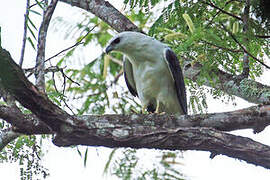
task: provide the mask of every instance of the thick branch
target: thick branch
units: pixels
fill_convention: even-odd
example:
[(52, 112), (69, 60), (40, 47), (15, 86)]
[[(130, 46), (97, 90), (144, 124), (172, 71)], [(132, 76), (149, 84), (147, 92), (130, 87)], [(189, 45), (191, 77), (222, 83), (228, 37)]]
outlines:
[[(259, 104), (264, 103), (269, 103), (270, 101), (270, 87), (266, 85), (260, 83), (254, 80), (250, 79), (244, 78), (241, 76), (234, 76), (230, 74), (220, 70), (216, 70), (212, 75), (212, 81), (217, 83), (215, 83), (214, 87), (212, 82), (211, 84), (208, 79), (205, 79), (204, 85), (222, 90), (224, 92), (231, 95), (234, 95), (247, 101), (251, 103)], [(191, 61), (185, 58), (184, 59), (184, 75), (185, 77), (194, 81), (198, 78), (202, 67), (202, 65), (198, 63), (195, 64)]]
[(108, 2), (103, 0), (90, 0), (92, 1), (86, 0), (59, 0), (62, 2), (67, 3), (73, 6), (75, 6), (90, 12), (94, 14), (101, 19), (111, 26), (114, 29), (119, 32), (126, 31), (139, 31), (139, 28), (135, 25), (127, 18), (120, 12)]
[(65, 134), (58, 134), (54, 140), (54, 144), (59, 146), (82, 145), (116, 147), (148, 148), (166, 149), (173, 150), (196, 150), (209, 151), (214, 155), (221, 154), (240, 159), (253, 164), (262, 166), (269, 169), (270, 167), (270, 147), (256, 142), (248, 138), (233, 135), (221, 132), (213, 129), (205, 128), (181, 128), (169, 130), (167, 129), (157, 129), (150, 127), (132, 127), (128, 126), (116, 127), (108, 127), (96, 126), (92, 129), (87, 131), (81, 131), (77, 133)]
[[(230, 112), (206, 114), (200, 115), (184, 116), (174, 117), (176, 116), (162, 115), (151, 114), (149, 115), (140, 114), (128, 115), (104, 115), (100, 116), (96, 115), (74, 116), (73, 117), (74, 122), (69, 123), (75, 124), (79, 124), (79, 128), (88, 128), (93, 127), (97, 124), (103, 124), (104, 127), (108, 126), (112, 124), (117, 127), (127, 126), (148, 126), (150, 125), (157, 128), (165, 128), (172, 129), (176, 127), (205, 127), (212, 128), (223, 131), (230, 131), (242, 129), (252, 129), (256, 132), (260, 132), (262, 130), (267, 126), (270, 125), (270, 108), (269, 104), (264, 106), (255, 106), (244, 109), (239, 110)], [(36, 116), (32, 114), (23, 114), (16, 109), (2, 105), (0, 108), (0, 118), (6, 121), (15, 126), (16, 131), (25, 134), (49, 134), (53, 133), (44, 122), (48, 121), (48, 119), (43, 119), (41, 120)], [(82, 124), (85, 124), (85, 121), (87, 121), (87, 125), (83, 125), (88, 127), (81, 127)], [(68, 121), (64, 115), (62, 121)], [(77, 128), (77, 125), (73, 126)]]
[(52, 134), (51, 128), (47, 126), (44, 122), (39, 120), (35, 115), (31, 114), (23, 114), (19, 109), (2, 105), (0, 105), (0, 118), (11, 124), (14, 128), (12, 129), (17, 131), (15, 132), (20, 132), (24, 134)]
[[(63, 116), (68, 117), (70, 116), (67, 113), (57, 106), (50, 101), (47, 96), (38, 90), (37, 87), (32, 84), (25, 76), (22, 70), (12, 59), (9, 53), (1, 48), (0, 49), (0, 78), (1, 82), (5, 89), (11, 93), (17, 101), (18, 101), (25, 107), (29, 109), (41, 119), (48, 119), (45, 123), (49, 125), (55, 131), (59, 130), (60, 126), (63, 122)], [(61, 117), (59, 116), (61, 113)]]

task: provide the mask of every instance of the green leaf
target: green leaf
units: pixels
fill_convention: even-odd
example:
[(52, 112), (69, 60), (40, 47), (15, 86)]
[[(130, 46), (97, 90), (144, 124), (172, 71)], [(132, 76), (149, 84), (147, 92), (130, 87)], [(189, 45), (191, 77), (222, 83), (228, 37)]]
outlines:
[(30, 37), (27, 37), (27, 39), (30, 43), (33, 49), (36, 50), (36, 48), (33, 42)]
[(44, 9), (44, 4), (41, 2), (37, 0), (35, 0), (35, 1), (40, 8), (43, 9)]
[(87, 147), (85, 152), (84, 159), (84, 167), (86, 167), (87, 160), (88, 154), (88, 147)]
[(42, 16), (42, 14), (37, 11), (30, 9), (29, 8), (29, 12), (31, 12), (37, 15)]
[(36, 41), (37, 39), (34, 32), (32, 30), (27, 23), (27, 28), (30, 32), (32, 36)]
[(27, 19), (30, 23), (32, 26), (32, 28), (33, 26), (36, 31), (37, 29), (35, 25), (29, 17), (28, 15)]
[(117, 148), (114, 148), (111, 152), (107, 161), (104, 168), (103, 174), (107, 174), (109, 167), (112, 161), (113, 157), (117, 150)]

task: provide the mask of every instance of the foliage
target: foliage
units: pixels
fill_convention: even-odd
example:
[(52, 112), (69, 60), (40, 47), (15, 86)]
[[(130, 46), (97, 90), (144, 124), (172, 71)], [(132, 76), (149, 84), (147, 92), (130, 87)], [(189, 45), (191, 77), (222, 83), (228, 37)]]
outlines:
[[(181, 64), (183, 64), (182, 56), (202, 65), (202, 69), (196, 81), (185, 80), (190, 97), (189, 101), (190, 113), (201, 113), (207, 111), (207, 103), (206, 94), (210, 93), (213, 97), (222, 101), (230, 101), (234, 98), (226, 95), (218, 88), (209, 89), (203, 86), (204, 82), (208, 81), (214, 86), (218, 83), (215, 72), (220, 69), (234, 75), (240, 75), (243, 71), (243, 61), (244, 51), (240, 44), (252, 55), (263, 62), (265, 56), (269, 56), (269, 49), (270, 39), (258, 38), (257, 35), (270, 35), (270, 29), (266, 28), (270, 21), (266, 18), (258, 19), (265, 12), (260, 10), (258, 1), (252, 0), (248, 24), (248, 30), (244, 32), (244, 22), (236, 17), (242, 17), (245, 6), (245, 1), (235, 0), (218, 0), (214, 1), (202, 0), (177, 0), (173, 1), (161, 0), (123, 0), (126, 7), (124, 13), (144, 31), (167, 44), (177, 53)], [(140, 106), (137, 99), (131, 96), (119, 78), (122, 73), (122, 54), (114, 53), (110, 56), (101, 55), (90, 61), (82, 55), (81, 48), (88, 48), (92, 43), (100, 52), (114, 34), (113, 30), (105, 23), (93, 15), (77, 10), (81, 17), (81, 22), (75, 23), (64, 17), (56, 17), (51, 24), (54, 33), (64, 34), (64, 38), (74, 39), (77, 45), (67, 51), (65, 56), (56, 58), (52, 61), (46, 61), (47, 68), (53, 64), (59, 69), (46, 75), (46, 91), (50, 99), (59, 105), (77, 115), (90, 114), (118, 113), (127, 114), (140, 111)], [(140, 169), (138, 165), (141, 161), (136, 150), (132, 149), (114, 150), (105, 168), (117, 177), (123, 179), (182, 179), (183, 175), (177, 170), (175, 161), (167, 162), (168, 158), (174, 159), (179, 158), (179, 152), (160, 152), (161, 156), (157, 157), (151, 169)], [(40, 164), (40, 157), (42, 153), (39, 142), (45, 137), (36, 138), (35, 136), (22, 136), (14, 142), (9, 144), (0, 155), (1, 161), (18, 162), (22, 166), (21, 179), (31, 179), (36, 174), (47, 176), (49, 172)], [(30, 33), (27, 39), (35, 50), (36, 44), (37, 25), (32, 20), (32, 16), (40, 16), (45, 5), (42, 0), (34, 0), (38, 5), (31, 9), (28, 18), (27, 28)], [(261, 76), (264, 69), (255, 59), (250, 57), (250, 71), (249, 78), (254, 79)], [(75, 66), (79, 58), (88, 61), (82, 65)], [(86, 165), (88, 149), (84, 154), (84, 164)], [(1, 130), (9, 126), (1, 122)], [(220, 7), (224, 12), (212, 6)]]
[(29, 180), (39, 178), (46, 178), (49, 174), (48, 169), (44, 167), (41, 163), (41, 157), (43, 156), (41, 148), (42, 142), (39, 137), (33, 136), (21, 136), (14, 141), (15, 142), (10, 143), (6, 146), (4, 150), (1, 151), (0, 156), (0, 162), (17, 162), (19, 163), (21, 180)]
[[(113, 150), (108, 162), (106, 166), (106, 172), (107, 174), (110, 168), (110, 173), (114, 175), (120, 179), (128, 180), (133, 179), (146, 180), (144, 179), (162, 180), (160, 179), (182, 180), (184, 175), (180, 173), (176, 165), (183, 165), (179, 161), (181, 153), (173, 153), (169, 151), (157, 152), (153, 153), (153, 151), (150, 152), (146, 150), (139, 150), (132, 149), (126, 148), (128, 149), (123, 149)], [(156, 162), (151, 163), (151, 156), (147, 155), (148, 153), (157, 154), (154, 158)], [(142, 151), (143, 151), (144, 155), (145, 153), (144, 158), (139, 158)], [(144, 164), (149, 161), (149, 165)]]

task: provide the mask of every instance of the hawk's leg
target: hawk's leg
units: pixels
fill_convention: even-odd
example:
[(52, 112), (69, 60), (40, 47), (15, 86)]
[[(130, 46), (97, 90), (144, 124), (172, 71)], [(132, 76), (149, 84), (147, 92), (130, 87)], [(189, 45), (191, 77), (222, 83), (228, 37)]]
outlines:
[(157, 99), (157, 104), (155, 112), (156, 113), (158, 114), (159, 112), (160, 101), (158, 100)]
[(148, 105), (143, 105), (142, 108), (142, 114), (147, 114), (146, 110), (147, 106)]
[(164, 112), (159, 112), (160, 110), (159, 111), (160, 107), (160, 102), (161, 101), (157, 100), (157, 104), (156, 109), (154, 113), (155, 113), (162, 115), (166, 113)]

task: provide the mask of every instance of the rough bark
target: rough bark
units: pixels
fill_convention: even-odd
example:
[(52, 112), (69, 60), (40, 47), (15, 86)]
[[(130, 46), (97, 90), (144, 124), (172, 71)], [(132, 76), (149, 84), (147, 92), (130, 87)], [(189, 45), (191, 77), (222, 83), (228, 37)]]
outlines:
[(5, 129), (7, 130), (1, 130), (0, 135), (0, 151), (9, 143), (14, 140), (21, 135), (21, 134), (10, 129)]
[[(221, 154), (240, 159), (253, 164), (262, 166), (266, 168), (270, 168), (270, 147), (257, 142), (250, 139), (225, 133), (221, 131), (210, 128), (213, 124), (218, 130), (223, 123), (224, 129), (233, 130), (234, 126), (245, 128), (249, 127), (258, 131), (264, 128), (270, 121), (270, 105), (257, 106), (233, 112), (173, 117), (175, 116), (151, 114), (153, 115), (113, 115), (91, 116), (80, 116), (82, 117), (71, 116), (54, 104), (31, 83), (28, 81), (23, 72), (15, 62), (11, 59), (10, 54), (6, 51), (0, 48), (0, 80), (3, 85), (14, 97), (18, 101), (25, 107), (32, 111), (36, 115), (17, 115), (20, 111), (10, 109), (4, 106), (0, 106), (0, 117), (16, 126), (17, 130), (23, 131), (24, 125), (31, 126), (40, 121), (45, 123), (38, 123), (40, 129), (44, 128), (44, 133), (52, 133), (51, 129), (57, 134), (53, 142), (58, 146), (82, 145), (116, 147), (149, 148), (176, 150), (198, 150), (209, 151), (214, 155)], [(26, 123), (22, 124), (19, 119)], [(234, 121), (236, 124), (229, 124)], [(33, 129), (32, 133), (36, 133)]]
[[(10, 55), (7, 51), (0, 48), (0, 78), (1, 82), (5, 89), (13, 95), (15, 99), (21, 103), (25, 107), (29, 109), (41, 119), (47, 119), (46, 123), (54, 130), (59, 130), (60, 126), (63, 116), (70, 117), (67, 113), (57, 106), (50, 101), (46, 95), (38, 90), (36, 86), (31, 83), (25, 76), (21, 68), (12, 60)], [(58, 115), (61, 114), (61, 117)], [(49, 115), (49, 117), (46, 116)]]
[[(220, 70), (216, 72), (216, 77), (213, 77), (213, 80), (216, 81), (214, 78), (218, 77), (218, 83), (214, 84), (206, 80), (204, 85), (214, 88), (217, 88), (231, 95), (234, 95), (247, 101), (251, 103), (259, 104), (266, 103), (270, 102), (270, 87), (253, 80), (247, 78), (243, 78), (243, 76), (234, 76), (230, 74)], [(62, 2), (67, 3), (85, 10), (90, 12), (94, 14), (100, 18), (108, 24), (114, 29), (119, 32), (131, 30), (139, 31), (139, 28), (129, 20), (108, 2), (103, 0), (94, 1), (80, 0), (59, 0)], [(184, 76), (189, 79), (196, 81), (201, 69), (201, 64), (192, 65), (191, 61), (185, 59)]]
[(139, 28), (135, 25), (127, 18), (120, 13), (122, 12), (120, 12), (108, 2), (103, 0), (90, 0), (92, 1), (86, 0), (59, 0), (61, 1), (80, 8), (90, 12), (94, 14), (105, 22), (109, 24), (112, 28), (119, 32), (126, 31), (139, 31)]
[(48, 7), (44, 7), (45, 9), (43, 13), (43, 20), (40, 27), (38, 37), (37, 53), (36, 62), (35, 74), (36, 80), (36, 85), (38, 89), (44, 92), (45, 92), (45, 71), (44, 73), (45, 67), (45, 50), (47, 33), (51, 18), (55, 9), (58, 0), (52, 0), (49, 6)]
[[(205, 79), (204, 84), (206, 86), (222, 90), (224, 92), (230, 95), (233, 95), (243, 99), (251, 103), (258, 104), (262, 104), (269, 103), (270, 101), (270, 86), (261, 83), (251, 79), (245, 78), (242, 77), (244, 76), (235, 76), (225, 72), (221, 70), (216, 70), (210, 75), (208, 76), (212, 78), (212, 82), (216, 82), (214, 83), (210, 83), (209, 79)], [(190, 80), (196, 81), (199, 76), (202, 66), (201, 64), (197, 63), (193, 64), (191, 60), (185, 59), (184, 66), (184, 74), (185, 78), (192, 79)]]
[(269, 169), (270, 167), (270, 147), (254, 141), (248, 138), (229, 134), (208, 128), (186, 128), (164, 129), (157, 129), (149, 127), (131, 127), (127, 125), (123, 127), (96, 127), (86, 131), (80, 130), (80, 133), (72, 134), (74, 133), (60, 134), (54, 139), (54, 144), (59, 146), (80, 145), (115, 147), (149, 148), (173, 150), (196, 150), (209, 151), (212, 153), (212, 157), (219, 154), (227, 155), (227, 156), (240, 159), (253, 164), (262, 166)]

